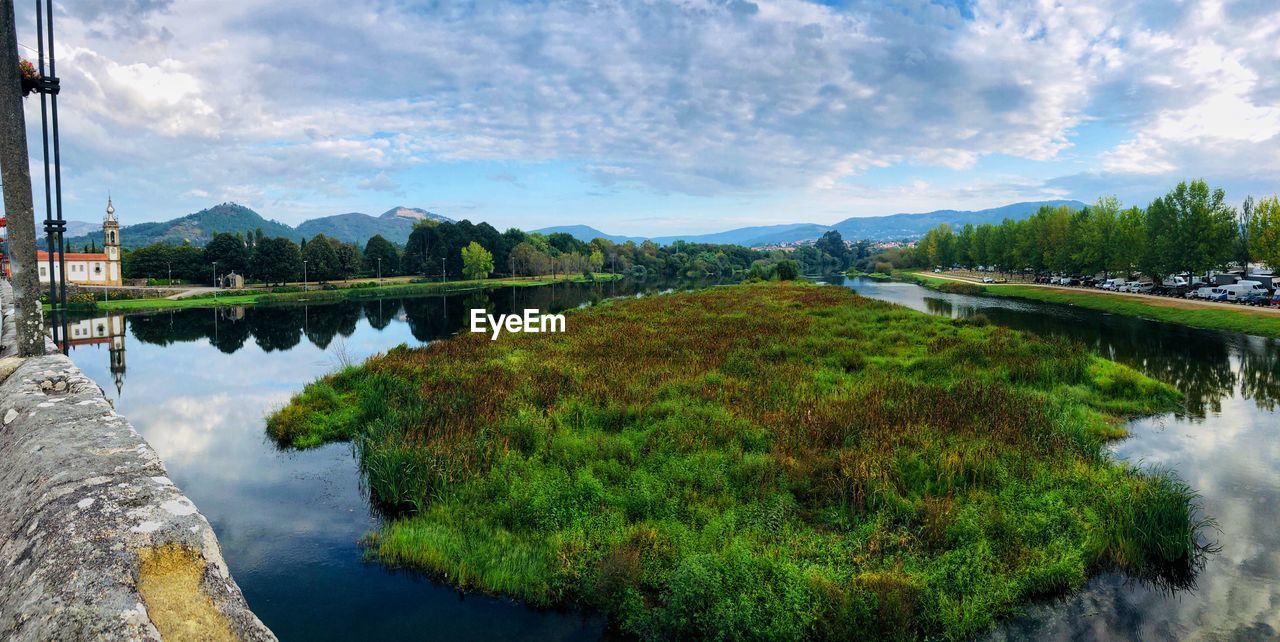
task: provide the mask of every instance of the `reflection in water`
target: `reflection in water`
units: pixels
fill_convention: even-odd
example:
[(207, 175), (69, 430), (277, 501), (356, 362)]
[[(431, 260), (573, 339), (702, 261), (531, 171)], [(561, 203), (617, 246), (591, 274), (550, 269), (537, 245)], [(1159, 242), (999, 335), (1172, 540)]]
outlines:
[(1017, 640), (1131, 639), (1275, 639), (1280, 633), (1280, 477), (1280, 417), (1275, 409), (1280, 395), (1280, 341), (1195, 329), (1073, 307), (1004, 299), (939, 293), (906, 283), (886, 283), (857, 279), (846, 284), (866, 296), (892, 301), (921, 311), (955, 317), (981, 315), (998, 324), (1037, 333), (1071, 338), (1104, 355), (1178, 387), (1187, 396), (1184, 412), (1134, 421), (1130, 438), (1113, 445), (1117, 456), (1143, 466), (1162, 466), (1173, 470), (1202, 495), (1202, 512), (1216, 521), (1220, 530), (1215, 539), (1222, 550), (1209, 558), (1192, 588), (1174, 593), (1112, 573), (1093, 579), (1084, 590), (1057, 601), (1038, 604), (992, 633), (990, 638)]
[(78, 319), (68, 323), (65, 329), (66, 343), (71, 349), (79, 349), (91, 346), (98, 348), (107, 347), (110, 372), (118, 394), (122, 389), (126, 372), (125, 349), (125, 324), (124, 315), (112, 315)]

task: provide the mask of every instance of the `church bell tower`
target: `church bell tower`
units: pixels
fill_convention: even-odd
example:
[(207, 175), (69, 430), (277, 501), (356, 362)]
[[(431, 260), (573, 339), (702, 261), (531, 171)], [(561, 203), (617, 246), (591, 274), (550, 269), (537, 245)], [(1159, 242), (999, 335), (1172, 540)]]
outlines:
[(107, 261), (107, 283), (117, 285), (122, 284), (121, 258), (120, 247), (120, 234), (119, 223), (115, 215), (115, 210), (109, 195), (103, 226), (104, 241), (103, 246)]

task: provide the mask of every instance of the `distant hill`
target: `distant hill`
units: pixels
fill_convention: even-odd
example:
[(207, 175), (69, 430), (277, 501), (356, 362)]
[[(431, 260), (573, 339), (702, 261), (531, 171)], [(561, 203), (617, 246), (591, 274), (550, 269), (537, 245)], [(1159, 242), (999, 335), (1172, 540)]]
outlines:
[(966, 224), (999, 223), (1007, 218), (1017, 220), (1028, 217), (1042, 206), (1058, 207), (1064, 205), (1077, 210), (1086, 207), (1085, 203), (1073, 200), (1053, 200), (1049, 201), (1021, 202), (994, 208), (974, 211), (941, 210), (925, 213), (903, 213), (881, 216), (849, 218), (830, 226), (840, 232), (842, 237), (848, 240), (889, 240), (921, 237), (926, 231), (945, 223), (957, 228)]
[[(422, 220), (453, 221), (447, 217), (422, 209), (397, 206), (377, 216), (354, 212), (306, 220), (295, 228), (283, 223), (266, 219), (252, 209), (233, 203), (224, 203), (204, 210), (168, 221), (124, 225), (121, 235), (124, 247), (130, 249), (156, 243), (205, 245), (216, 233), (225, 232), (248, 234), (259, 228), (268, 236), (283, 236), (297, 240), (321, 234), (362, 245), (371, 237), (378, 234), (398, 244), (405, 245), (414, 224)], [(678, 240), (690, 242), (758, 246), (814, 240), (830, 229), (838, 230), (846, 240), (890, 240), (918, 238), (930, 229), (944, 223), (957, 227), (967, 224), (998, 223), (1006, 218), (1023, 219), (1042, 206), (1067, 206), (1078, 210), (1086, 205), (1074, 199), (1017, 203), (978, 211), (941, 210), (924, 213), (902, 213), (883, 216), (852, 217), (831, 225), (801, 223), (746, 227), (711, 233), (650, 237), (655, 243), (668, 244)], [(588, 225), (565, 225), (532, 230), (545, 234), (565, 232), (585, 242), (600, 237), (620, 243), (628, 241), (642, 242), (646, 238), (608, 234)], [(69, 221), (68, 247), (81, 247), (90, 242), (101, 244), (101, 224)]]
[[(225, 203), (169, 221), (124, 225), (121, 229), (121, 243), (127, 250), (155, 243), (204, 245), (217, 234), (223, 232), (249, 234), (260, 228), (267, 237), (285, 237), (297, 240), (321, 234), (360, 244), (378, 233), (399, 244), (405, 243), (414, 224), (423, 219), (446, 221), (450, 219), (428, 211), (415, 208), (395, 207), (377, 217), (361, 213), (340, 214), (305, 221), (296, 228), (280, 222), (266, 219), (250, 208), (233, 203)], [(101, 245), (101, 224), (86, 224), (78, 229), (69, 224), (67, 239), (69, 247), (81, 247), (91, 241)]]
[[(746, 227), (713, 233), (651, 237), (654, 242), (666, 245), (678, 240), (701, 243), (736, 244), (750, 247), (815, 240), (831, 228), (837, 230), (845, 240), (894, 240), (919, 238), (930, 229), (945, 223), (957, 228), (966, 224), (998, 223), (1007, 218), (1018, 220), (1028, 217), (1042, 206), (1058, 207), (1064, 205), (1076, 210), (1085, 207), (1083, 202), (1072, 200), (1052, 200), (1048, 201), (1024, 202), (976, 211), (942, 210), (924, 213), (902, 213), (890, 215), (848, 218), (830, 226), (810, 223), (801, 223)], [(609, 235), (586, 225), (568, 225), (534, 230), (541, 233), (568, 232), (584, 242), (599, 237), (621, 242), (632, 240), (639, 242), (646, 238)]]
[(336, 215), (307, 220), (296, 227), (295, 238), (310, 238), (319, 234), (362, 245), (371, 237), (379, 235), (397, 244), (405, 245), (414, 226), (420, 220), (434, 220), (451, 222), (452, 219), (424, 210), (415, 208), (395, 207), (377, 217), (357, 212)]
[(679, 235), (656, 237), (652, 240), (661, 244), (669, 244), (678, 240), (700, 243), (725, 244), (735, 244), (750, 247), (799, 240), (816, 239), (831, 228), (818, 224), (800, 223), (738, 228), (722, 232), (696, 235)]
[(530, 231), (547, 235), (558, 233), (566, 233), (583, 242), (588, 242), (596, 238), (604, 238), (619, 244), (631, 240), (638, 243), (644, 241), (645, 237), (632, 237), (607, 234), (593, 227), (585, 225), (551, 226)]

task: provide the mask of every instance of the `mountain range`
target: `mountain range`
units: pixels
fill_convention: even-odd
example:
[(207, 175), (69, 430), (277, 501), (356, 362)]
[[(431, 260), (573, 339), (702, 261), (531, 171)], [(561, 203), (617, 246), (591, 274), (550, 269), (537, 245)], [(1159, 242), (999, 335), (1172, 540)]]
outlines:
[[(422, 220), (453, 221), (447, 217), (422, 209), (397, 206), (377, 216), (356, 212), (333, 215), (307, 220), (295, 227), (263, 217), (252, 209), (233, 203), (224, 203), (201, 211), (164, 222), (149, 222), (122, 226), (121, 238), (124, 247), (130, 249), (156, 243), (203, 245), (219, 232), (250, 234), (259, 228), (268, 237), (281, 236), (299, 240), (320, 234), (361, 245), (375, 234), (401, 245), (405, 244), (415, 223)], [(901, 213), (882, 216), (852, 217), (830, 225), (803, 223), (742, 227), (715, 233), (644, 237), (611, 235), (587, 225), (570, 225), (541, 228), (533, 231), (546, 234), (567, 233), (583, 241), (601, 237), (617, 242), (652, 240), (661, 245), (679, 240), (702, 243), (733, 244), (754, 247), (814, 240), (829, 230), (838, 230), (844, 239), (881, 241), (918, 238), (930, 229), (944, 223), (957, 227), (967, 224), (998, 223), (1006, 218), (1019, 219), (1029, 216), (1042, 206), (1083, 208), (1086, 204), (1072, 200), (1051, 200), (1018, 203), (977, 211), (941, 210), (924, 213)], [(68, 247), (78, 249), (90, 243), (101, 246), (101, 224), (68, 221)]]
[(736, 244), (751, 247), (815, 240), (829, 230), (839, 231), (844, 240), (863, 240), (880, 241), (918, 238), (930, 229), (945, 223), (957, 228), (966, 224), (998, 223), (1007, 218), (1018, 220), (1031, 215), (1042, 206), (1066, 206), (1077, 210), (1086, 206), (1083, 202), (1072, 200), (1050, 200), (1046, 201), (1023, 202), (976, 211), (940, 210), (924, 213), (900, 213), (880, 216), (852, 217), (830, 225), (801, 223), (737, 228), (715, 233), (650, 237), (630, 237), (611, 235), (586, 225), (572, 225), (543, 228), (534, 231), (546, 234), (561, 232), (568, 233), (583, 241), (601, 237), (618, 242), (651, 240), (661, 245), (680, 240), (699, 243)]
[[(402, 245), (406, 242), (414, 224), (422, 220), (453, 221), (449, 218), (422, 209), (397, 206), (378, 216), (355, 212), (310, 219), (295, 227), (263, 217), (252, 209), (233, 203), (224, 203), (195, 213), (167, 221), (124, 225), (121, 229), (121, 244), (127, 249), (158, 243), (203, 245), (220, 232), (250, 234), (259, 229), (268, 237), (284, 237), (299, 240), (321, 234), (361, 245), (375, 234)], [(89, 232), (67, 237), (68, 247), (79, 248), (91, 242), (101, 246), (101, 225), (68, 220), (68, 231), (83, 230), (85, 225), (92, 227)]]

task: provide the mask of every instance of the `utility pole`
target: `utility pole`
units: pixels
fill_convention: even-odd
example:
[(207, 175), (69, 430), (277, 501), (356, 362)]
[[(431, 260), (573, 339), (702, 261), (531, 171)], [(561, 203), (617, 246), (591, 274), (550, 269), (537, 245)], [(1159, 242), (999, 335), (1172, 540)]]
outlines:
[(0, 178), (3, 182), (3, 195), (8, 224), (18, 349), (19, 356), (36, 356), (45, 354), (43, 319), (38, 294), (39, 286), (35, 245), (35, 222), (23, 102), (22, 84), (17, 45), (14, 0), (0, 0), (0, 85)]

